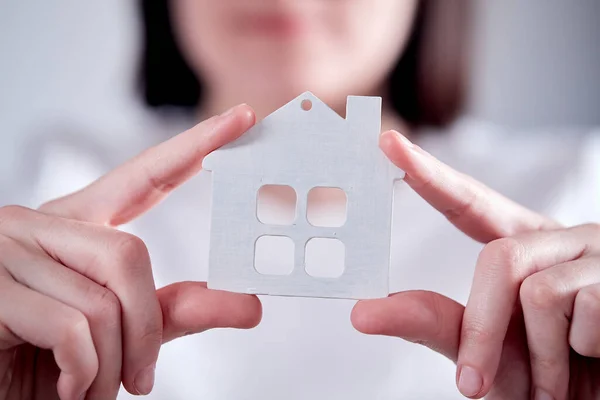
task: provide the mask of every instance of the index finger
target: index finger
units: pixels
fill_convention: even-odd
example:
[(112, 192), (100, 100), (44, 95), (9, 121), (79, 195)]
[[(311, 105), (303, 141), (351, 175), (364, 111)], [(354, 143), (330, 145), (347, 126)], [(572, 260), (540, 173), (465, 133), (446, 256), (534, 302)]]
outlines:
[(155, 147), (150, 148), (79, 191), (40, 206), (40, 211), (68, 218), (115, 226), (130, 221), (163, 199), (167, 194), (197, 173), (201, 168), (203, 158), (212, 151), (239, 137), (255, 123), (255, 114), (250, 106), (243, 104), (233, 108), (221, 115), (209, 119)]
[(419, 147), (413, 144), (405, 137), (395, 131), (387, 131), (380, 136), (380, 147), (391, 161), (406, 173), (404, 180), (425, 200), (444, 215), (448, 220), (463, 232), (477, 241), (486, 243), (493, 240), (529, 231), (559, 228), (559, 224), (512, 201), (470, 177), (458, 172), (441, 162)]

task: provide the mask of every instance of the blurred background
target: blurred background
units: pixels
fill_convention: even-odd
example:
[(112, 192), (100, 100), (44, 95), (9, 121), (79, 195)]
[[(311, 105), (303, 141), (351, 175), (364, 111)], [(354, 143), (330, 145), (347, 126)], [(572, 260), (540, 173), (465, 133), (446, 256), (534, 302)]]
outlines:
[[(9, 135), (17, 140), (21, 132), (66, 120), (70, 122), (85, 121), (86, 126), (99, 124), (104, 132), (133, 122), (144, 113), (137, 97), (136, 86), (139, 28), (137, 2), (118, 0), (87, 1), (67, 0), (0, 0), (0, 118), (4, 139)], [(565, 125), (583, 127), (600, 125), (600, 1), (594, 0), (488, 0), (476, 2), (473, 20), (473, 57), (468, 114), (516, 129), (543, 129)]]

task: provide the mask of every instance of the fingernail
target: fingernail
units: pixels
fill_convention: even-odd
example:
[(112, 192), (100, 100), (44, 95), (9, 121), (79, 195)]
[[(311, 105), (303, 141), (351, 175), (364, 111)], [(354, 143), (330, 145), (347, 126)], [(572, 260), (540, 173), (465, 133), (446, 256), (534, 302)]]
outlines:
[(154, 384), (155, 374), (155, 369), (156, 365), (152, 364), (139, 372), (135, 378), (134, 382), (134, 386), (137, 392), (142, 395), (146, 395), (150, 393), (152, 389)]
[(474, 369), (468, 366), (462, 366), (460, 372), (458, 383), (458, 388), (461, 393), (465, 396), (469, 397), (477, 395), (482, 389), (483, 383), (483, 379), (481, 375)]
[(535, 400), (554, 400), (553, 395), (552, 397), (549, 393), (542, 389), (538, 388), (535, 392)]
[(406, 137), (400, 133), (396, 131), (393, 131), (400, 141), (405, 145), (409, 147), (414, 147), (414, 144)]
[(235, 106), (229, 109), (221, 114), (220, 115), (221, 117), (225, 117), (230, 115), (233, 114), (233, 113), (238, 106), (238, 105)]

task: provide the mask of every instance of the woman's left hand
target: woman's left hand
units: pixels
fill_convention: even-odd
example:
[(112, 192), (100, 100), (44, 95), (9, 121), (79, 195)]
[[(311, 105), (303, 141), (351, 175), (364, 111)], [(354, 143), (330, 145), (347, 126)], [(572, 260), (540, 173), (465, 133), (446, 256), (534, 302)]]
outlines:
[(380, 146), (393, 163), (406, 172), (405, 182), (463, 232), (486, 245), (478, 258), (470, 296), (466, 307), (437, 293), (422, 291), (402, 292), (384, 299), (360, 301), (352, 312), (353, 325), (362, 333), (396, 336), (425, 345), (452, 359), (457, 365), (457, 385), (462, 394), (470, 398), (555, 400), (600, 398), (600, 225), (592, 224), (566, 228), (547, 218), (520, 206), (470, 178), (451, 169), (397, 133), (390, 131), (381, 136)]

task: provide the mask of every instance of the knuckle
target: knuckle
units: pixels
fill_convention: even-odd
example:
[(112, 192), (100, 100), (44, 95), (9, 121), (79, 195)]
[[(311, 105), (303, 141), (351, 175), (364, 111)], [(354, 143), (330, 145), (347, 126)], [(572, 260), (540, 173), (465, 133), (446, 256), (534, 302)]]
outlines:
[(144, 328), (142, 335), (140, 339), (144, 342), (156, 347), (160, 346), (162, 341), (163, 327), (162, 318), (151, 318), (147, 323)]
[(9, 237), (0, 234), (0, 254), (9, 254), (9, 252), (11, 252), (14, 247), (15, 241)]
[(487, 244), (482, 251), (483, 256), (493, 262), (511, 267), (518, 267), (524, 259), (526, 254), (526, 249), (522, 242), (515, 238), (509, 237), (495, 240)]
[[(13, 280), (14, 278), (9, 269), (8, 265), (3, 265), (1, 261), (3, 260), (8, 261), (9, 259), (18, 260), (28, 257), (27, 254), (32, 251), (28, 246), (17, 240), (7, 235), (0, 233), (0, 280), (4, 279)], [(16, 268), (18, 269), (20, 264), (16, 264)]]
[[(165, 322), (165, 326), (167, 325), (176, 331), (186, 330), (186, 316), (189, 312), (190, 302), (186, 301), (179, 301), (182, 297), (181, 293), (183, 285), (170, 286), (168, 290), (173, 290), (172, 296), (175, 300), (174, 301), (166, 302), (160, 305), (162, 317)], [(214, 313), (208, 313), (209, 318)], [(203, 322), (207, 316), (203, 315)]]
[(62, 326), (61, 338), (62, 338), (61, 342), (66, 345), (79, 344), (86, 343), (90, 334), (90, 327), (87, 318), (80, 312), (73, 310), (73, 312), (69, 312), (65, 318), (65, 322)]
[(162, 317), (165, 322), (165, 325), (169, 325), (173, 330), (178, 331), (185, 330), (186, 323), (184, 323), (185, 319), (186, 312), (185, 308), (189, 306), (189, 302), (178, 301), (181, 286), (179, 286), (175, 289), (175, 286), (171, 286), (168, 290), (174, 289), (173, 297), (177, 301), (172, 301), (161, 304), (161, 311)]
[[(422, 306), (418, 307), (411, 307), (406, 309), (408, 320), (415, 321), (416, 325), (427, 327), (427, 339), (420, 337), (406, 338), (412, 342), (422, 344), (434, 342), (444, 334), (445, 322), (445, 315), (442, 307), (440, 298), (437, 294), (431, 295), (433, 293), (423, 292), (421, 293), (415, 293), (416, 298)], [(393, 335), (394, 329), (390, 329), (390, 325), (385, 322), (382, 325), (386, 327), (384, 334), (389, 334)], [(218, 326), (212, 320), (207, 326)], [(382, 332), (382, 329), (378, 328), (375, 332)], [(215, 313), (215, 318), (218, 318), (218, 314)]]
[(111, 253), (114, 258), (117, 265), (126, 269), (134, 270), (147, 264), (149, 264), (149, 252), (143, 240), (134, 235), (117, 231), (111, 246)]
[(530, 352), (531, 365), (537, 369), (541, 371), (555, 371), (562, 368), (563, 361), (558, 358), (554, 357), (549, 357), (540, 355), (535, 352)]
[(587, 318), (596, 321), (600, 321), (600, 290), (581, 290), (576, 297), (575, 304), (575, 308)]
[(440, 296), (428, 296), (424, 298), (426, 303), (429, 306), (424, 309), (424, 314), (422, 318), (429, 322), (429, 323), (432, 328), (432, 336), (436, 338), (440, 337), (444, 332), (444, 327), (446, 326), (445, 315), (442, 307), (440, 303)]
[(40, 205), (38, 208), (39, 211), (47, 213), (53, 213), (56, 207), (57, 200), (50, 200)]
[(91, 308), (89, 311), (90, 319), (100, 323), (105, 327), (108, 328), (114, 327), (119, 325), (121, 320), (121, 305), (117, 296), (111, 291), (101, 286), (97, 293), (94, 294), (91, 303)]
[(588, 223), (583, 226), (585, 226), (589, 228), (591, 230), (599, 234), (600, 234), (600, 223), (594, 222), (592, 223)]
[(0, 207), (0, 226), (7, 222), (11, 220), (20, 220), (25, 218), (32, 211), (29, 209), (21, 206), (15, 205), (9, 205), (7, 206)]
[(591, 240), (594, 242), (599, 242), (600, 240), (600, 223), (589, 223), (582, 226), (585, 228), (590, 232)]
[(481, 265), (487, 271), (495, 276), (506, 275), (516, 278), (522, 275), (523, 265), (526, 260), (526, 249), (522, 242), (514, 238), (502, 238), (493, 241), (487, 244), (480, 253), (478, 265)]
[(461, 333), (461, 346), (466, 345), (467, 347), (484, 346), (495, 342), (496, 336), (493, 332), (485, 327), (481, 322), (475, 321), (464, 321)]
[(478, 203), (478, 198), (475, 192), (469, 199), (457, 206), (453, 208), (445, 210), (443, 213), (450, 222), (454, 222), (458, 220), (466, 214), (473, 211), (476, 207), (477, 201)]
[(144, 167), (147, 182), (149, 183), (150, 187), (154, 189), (157, 192), (161, 194), (167, 194), (174, 189), (175, 186), (160, 176), (152, 169), (147, 166)]
[(526, 278), (520, 288), (520, 299), (524, 307), (528, 307), (533, 310), (546, 310), (555, 307), (561, 296), (562, 288), (564, 284), (557, 276), (547, 273), (540, 273)]

